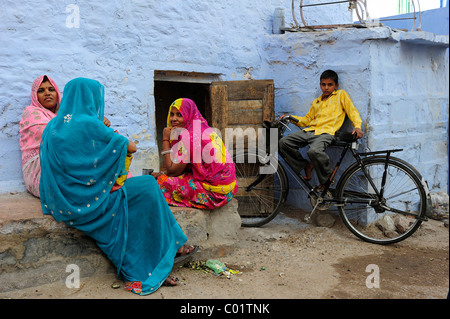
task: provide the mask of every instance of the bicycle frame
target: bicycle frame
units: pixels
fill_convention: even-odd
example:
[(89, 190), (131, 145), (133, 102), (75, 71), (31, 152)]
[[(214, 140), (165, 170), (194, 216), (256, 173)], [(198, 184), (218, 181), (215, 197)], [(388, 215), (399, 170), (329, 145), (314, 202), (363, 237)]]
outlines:
[[(404, 149), (398, 149), (384, 150), (372, 152), (365, 152), (357, 153), (354, 148), (352, 142), (346, 142), (336, 141), (333, 146), (344, 147), (335, 166), (322, 191), (319, 191), (315, 188), (301, 175), (296, 175), (310, 192), (309, 196), (313, 196), (316, 198), (316, 202), (310, 214), (305, 217), (306, 222), (310, 222), (313, 215), (319, 208), (320, 205), (329, 203), (336, 207), (342, 205), (349, 203), (358, 203), (371, 205), (380, 207), (380, 211), (384, 209), (379, 201), (384, 196), (384, 187), (386, 182), (389, 159), (391, 158), (391, 153), (402, 151)], [(328, 199), (326, 196), (335, 178), (335, 176), (345, 156), (349, 150), (356, 161), (351, 165), (348, 169), (354, 165), (360, 166), (363, 173), (369, 182), (376, 195), (367, 199), (338, 199), (334, 198)], [(376, 186), (366, 168), (364, 161), (361, 157), (369, 158), (381, 154), (385, 154), (385, 165), (380, 189)], [(285, 127), (279, 127), (280, 131), (278, 137), (280, 139), (282, 138), (287, 127), (286, 123), (280, 122)], [(280, 155), (289, 167), (290, 167), (283, 154), (280, 151)], [(392, 211), (403, 214), (406, 213), (391, 208)], [(258, 183), (265, 177), (260, 177), (254, 184)]]
[[(266, 130), (266, 142), (264, 147), (258, 144), (261, 148), (241, 151), (243, 157), (235, 156), (237, 177), (240, 178), (241, 192), (238, 198), (243, 200), (237, 211), (242, 218), (242, 227), (258, 227), (266, 224), (276, 217), (288, 197), (290, 184), (297, 183), (307, 194), (313, 208), (304, 220), (309, 224), (317, 210), (327, 210), (331, 207), (336, 207), (343, 223), (355, 236), (367, 242), (378, 244), (389, 244), (398, 242), (411, 236), (420, 226), (422, 222), (427, 220), (426, 214), (429, 208), (430, 198), (427, 182), (413, 166), (400, 158), (394, 157), (393, 153), (402, 151), (402, 149), (390, 149), (372, 152), (357, 152), (356, 136), (343, 132), (338, 132), (333, 145), (341, 148), (339, 156), (333, 156), (337, 160), (333, 169), (322, 187), (314, 187), (312, 182), (294, 171), (281, 150), (277, 151), (273, 146), (282, 138), (290, 121), (296, 122), (295, 118), (284, 117), (278, 121), (270, 122), (264, 121), (263, 126)], [(348, 152), (353, 158), (347, 166)], [(345, 169), (339, 170), (345, 161)], [(276, 134), (272, 128), (278, 129)], [(295, 181), (290, 180), (291, 176)]]

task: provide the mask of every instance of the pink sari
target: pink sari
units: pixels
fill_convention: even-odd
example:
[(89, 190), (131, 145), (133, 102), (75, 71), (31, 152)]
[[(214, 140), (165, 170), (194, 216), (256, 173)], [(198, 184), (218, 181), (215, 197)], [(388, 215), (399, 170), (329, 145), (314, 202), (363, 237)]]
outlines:
[(39, 193), (40, 175), (40, 166), (39, 149), (43, 132), (48, 122), (55, 117), (58, 111), (61, 99), (61, 96), (58, 88), (56, 84), (51, 78), (47, 76), (50, 82), (57, 92), (58, 98), (58, 102), (56, 108), (56, 114), (41, 105), (38, 99), (37, 92), (44, 78), (44, 74), (35, 79), (32, 85), (31, 94), (31, 104), (25, 108), (22, 114), (20, 122), (20, 147), (22, 154), (22, 170), (25, 184), (28, 191), (36, 197), (40, 197)]
[[(202, 209), (211, 209), (222, 207), (232, 199), (238, 189), (235, 173), (235, 166), (220, 137), (210, 128), (193, 101), (189, 99), (183, 98), (175, 101), (171, 106), (175, 106), (182, 114), (185, 125), (183, 132), (176, 140), (171, 140), (172, 156), (172, 161), (188, 163), (185, 171), (182, 175), (175, 177), (169, 177), (165, 175), (158, 177), (158, 183), (169, 205), (201, 208)], [(167, 126), (171, 126), (168, 116)]]

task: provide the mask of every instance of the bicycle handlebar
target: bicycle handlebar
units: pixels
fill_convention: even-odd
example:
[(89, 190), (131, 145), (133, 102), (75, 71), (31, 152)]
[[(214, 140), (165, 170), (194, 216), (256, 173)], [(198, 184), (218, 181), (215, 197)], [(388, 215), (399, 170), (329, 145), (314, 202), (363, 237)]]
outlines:
[(284, 117), (283, 120), (285, 118), (296, 123), (300, 122), (299, 121), (299, 120), (289, 115), (289, 116)]
[[(274, 122), (264, 121), (264, 122), (263, 126), (267, 128), (272, 128), (276, 127), (281, 128), (282, 126), (287, 127), (287, 122), (290, 121), (297, 123), (299, 122), (299, 120), (289, 115), (278, 120), (272, 121)], [(339, 141), (347, 143), (351, 143), (357, 141), (357, 134), (352, 134), (349, 132), (337, 132), (336, 131), (335, 136), (338, 142)], [(283, 133), (284, 131), (285, 127), (282, 131)]]

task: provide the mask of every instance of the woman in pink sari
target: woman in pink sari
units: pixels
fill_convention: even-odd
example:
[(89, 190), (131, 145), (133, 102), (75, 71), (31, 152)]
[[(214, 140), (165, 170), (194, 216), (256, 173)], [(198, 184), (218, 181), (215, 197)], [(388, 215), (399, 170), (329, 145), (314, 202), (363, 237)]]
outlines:
[(166, 169), (163, 173), (153, 173), (152, 175), (157, 178), (160, 187), (168, 204), (174, 206), (196, 207), (202, 209), (213, 209), (223, 206), (231, 200), (236, 193), (238, 188), (235, 173), (235, 166), (220, 137), (210, 128), (193, 101), (186, 98), (181, 98), (173, 102), (170, 108), (166, 127), (163, 132), (163, 150), (161, 154), (164, 158), (164, 165)]
[(60, 93), (56, 84), (50, 77), (43, 75), (35, 79), (32, 85), (31, 92), (31, 104), (25, 108), (22, 114), (20, 122), (20, 147), (22, 154), (22, 168), (24, 180), (27, 190), (36, 197), (39, 197), (40, 172), (41, 172), (40, 166), (39, 149), (43, 132), (48, 122), (56, 116), (60, 105), (61, 97)]

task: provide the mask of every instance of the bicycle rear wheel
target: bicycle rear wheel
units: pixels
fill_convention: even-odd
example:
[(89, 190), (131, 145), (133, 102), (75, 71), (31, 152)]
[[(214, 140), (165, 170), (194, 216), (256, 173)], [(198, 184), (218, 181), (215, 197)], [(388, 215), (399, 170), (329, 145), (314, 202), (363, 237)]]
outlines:
[[(359, 165), (353, 165), (344, 173), (337, 186), (337, 198), (341, 200), (341, 205), (339, 209), (342, 220), (348, 229), (359, 238), (370, 243), (383, 244), (392, 244), (405, 239), (414, 233), (425, 218), (426, 206), (426, 194), (421, 182), (412, 170), (400, 162), (389, 160), (386, 170), (386, 159), (380, 158), (366, 158), (363, 162), (365, 166), (367, 176)], [(377, 195), (374, 188), (383, 194), (382, 198)]]
[(286, 199), (288, 192), (288, 184), (286, 174), (282, 166), (277, 159), (259, 155), (255, 152), (244, 151), (236, 154), (233, 157), (236, 169), (236, 175), (238, 183), (238, 191), (235, 196), (238, 201), (238, 211), (241, 218), (242, 227), (258, 227), (263, 225), (275, 218)]

